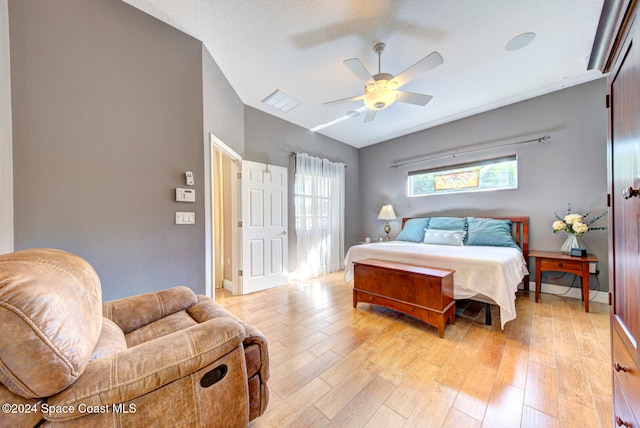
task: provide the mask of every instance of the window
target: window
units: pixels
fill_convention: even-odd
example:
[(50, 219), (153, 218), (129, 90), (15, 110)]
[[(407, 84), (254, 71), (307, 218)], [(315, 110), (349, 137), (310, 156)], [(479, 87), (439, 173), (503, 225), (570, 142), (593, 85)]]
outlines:
[(443, 194), (509, 189), (517, 189), (517, 158), (515, 154), (509, 156), (426, 170), (410, 172), (408, 180), (408, 193), (409, 197)]
[(295, 185), (295, 230), (300, 232), (303, 231), (311, 231), (315, 229), (323, 230), (329, 227), (332, 197), (331, 192), (332, 188), (330, 179), (326, 177), (306, 175), (300, 174), (296, 176)]
[(344, 195), (345, 179), (345, 164), (332, 162), (305, 154), (299, 153), (296, 156), (296, 168), (294, 189), (295, 195), (295, 226), (297, 238), (297, 278), (301, 280), (340, 270), (344, 267), (344, 211), (345, 199)]

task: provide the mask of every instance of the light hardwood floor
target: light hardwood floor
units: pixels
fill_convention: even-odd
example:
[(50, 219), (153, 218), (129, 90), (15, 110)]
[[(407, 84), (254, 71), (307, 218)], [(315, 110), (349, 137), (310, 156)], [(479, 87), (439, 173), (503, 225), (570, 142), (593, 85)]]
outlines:
[(539, 304), (534, 303), (533, 294), (520, 291), (517, 298), (517, 318), (500, 329), (498, 308), (492, 307), (493, 326), (484, 326), (484, 305), (473, 302), (458, 304), (456, 325), (447, 325), (444, 339), (440, 339), (435, 328), (396, 312), (362, 303), (355, 310), (352, 306), (352, 290), (339, 272), (303, 283), (297, 283), (245, 296), (234, 296), (223, 290), (217, 292), (216, 299), (228, 310), (261, 330), (268, 339), (271, 371), (269, 405), (265, 414), (250, 424), (251, 428), (274, 427), (508, 427), (612, 427), (611, 406), (610, 341), (608, 305), (591, 301), (590, 313), (585, 313), (579, 300), (543, 294)]

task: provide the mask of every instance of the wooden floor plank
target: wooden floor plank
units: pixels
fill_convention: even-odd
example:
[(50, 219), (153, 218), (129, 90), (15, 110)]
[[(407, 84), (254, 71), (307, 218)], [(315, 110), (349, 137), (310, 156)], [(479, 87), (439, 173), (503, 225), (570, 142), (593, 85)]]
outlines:
[(555, 368), (546, 366), (535, 362), (531, 362), (528, 369), (527, 380), (525, 392), (525, 405), (555, 418), (558, 418), (558, 403), (557, 380)]
[(507, 338), (505, 342), (505, 346), (502, 359), (499, 366), (496, 380), (513, 386), (521, 390), (525, 390), (529, 359), (529, 347), (525, 344), (511, 338)]
[(613, 418), (612, 403), (610, 395), (612, 388), (612, 379), (610, 365), (609, 361), (604, 363), (602, 361), (584, 357), (583, 362), (587, 375), (589, 383), (594, 399), (597, 412), (602, 426), (613, 426)]
[(442, 426), (448, 428), (458, 428), (462, 427), (469, 428), (479, 428), (482, 426), (481, 422), (462, 412), (454, 408), (452, 408), (447, 418), (444, 422)]
[(340, 356), (330, 351), (326, 353), (287, 375), (279, 382), (274, 384), (273, 388), (282, 398), (286, 399), (298, 391), (307, 384), (314, 380), (321, 373), (329, 369), (340, 360)]
[(606, 425), (601, 425), (596, 410), (592, 407), (582, 405), (566, 398), (561, 397), (559, 401), (560, 415), (560, 425), (563, 427), (571, 427), (590, 428), (603, 427)]
[(386, 405), (393, 410), (405, 418), (408, 418), (418, 405), (429, 388), (440, 368), (422, 359), (413, 364), (411, 376), (407, 376), (394, 392), (387, 400)]
[(576, 361), (557, 357), (557, 364), (558, 394), (560, 398), (568, 399), (586, 407), (593, 407), (594, 403), (592, 394), (584, 366), (580, 360)]
[(501, 362), (506, 344), (507, 339), (504, 333), (500, 331), (490, 331), (481, 347), (477, 357), (479, 363), (493, 368), (497, 370)]
[(455, 408), (477, 420), (482, 420), (487, 407), (496, 376), (497, 370), (491, 367), (486, 366), (479, 361), (473, 365), (469, 374), (466, 378), (465, 382), (457, 396), (453, 406)]
[(558, 419), (550, 416), (544, 413), (524, 405), (523, 411), (521, 428), (560, 428), (560, 424)]
[(394, 385), (378, 376), (376, 376), (345, 406), (331, 419), (331, 426), (349, 428), (364, 427), (375, 412), (382, 406), (386, 399), (394, 390)]
[(407, 421), (403, 417), (398, 414), (384, 405), (383, 404), (369, 420), (365, 426), (365, 428), (381, 428), (396, 427), (401, 426)]
[(306, 408), (306, 410), (296, 417), (292, 422), (287, 425), (287, 428), (297, 428), (301, 427), (308, 428), (321, 428), (326, 427), (330, 424), (330, 420), (327, 418), (318, 410), (312, 406)]
[(449, 413), (457, 394), (456, 390), (434, 380), (430, 385), (428, 390), (420, 404), (410, 416), (406, 422), (407, 426), (428, 428), (431, 427), (439, 427), (443, 425)]
[(483, 421), (483, 426), (498, 428), (508, 428), (520, 426), (521, 422), (522, 412), (524, 397), (524, 392), (510, 385), (495, 382)]
[(366, 363), (354, 370), (346, 377), (323, 396), (313, 404), (326, 416), (332, 419), (360, 393), (373, 379), (377, 378), (380, 371), (379, 367), (371, 363)]
[(290, 399), (281, 401), (278, 405), (273, 407), (259, 418), (253, 421), (252, 427), (270, 427), (285, 426), (289, 424), (308, 409), (318, 396), (326, 394), (330, 387), (318, 377), (295, 394)]

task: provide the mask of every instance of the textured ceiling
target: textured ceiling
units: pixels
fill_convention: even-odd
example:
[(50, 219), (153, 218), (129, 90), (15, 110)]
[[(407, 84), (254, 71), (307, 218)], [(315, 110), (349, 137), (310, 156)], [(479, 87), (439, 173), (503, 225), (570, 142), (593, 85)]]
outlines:
[[(600, 71), (586, 70), (603, 0), (331, 0), (124, 0), (129, 4), (189, 34), (203, 42), (243, 102), (248, 105), (308, 129), (342, 118), (350, 111), (362, 113), (315, 132), (357, 147), (362, 147), (601, 77)], [(382, 55), (382, 71), (396, 75), (433, 51), (438, 51), (445, 61), (442, 65), (419, 76), (404, 86), (403, 90), (433, 95), (433, 99), (425, 107), (397, 102), (388, 108), (378, 112), (375, 121), (364, 123), (366, 108), (361, 100), (325, 107), (321, 103), (362, 94), (365, 86), (342, 61), (356, 56), (373, 75), (378, 72), (378, 58), (372, 47), (378, 42), (385, 42), (386, 48)], [(300, 101), (301, 105), (286, 113), (264, 104), (262, 100), (277, 89)], [(507, 51), (504, 46), (514, 37), (525, 32), (535, 32), (537, 37), (521, 50)]]

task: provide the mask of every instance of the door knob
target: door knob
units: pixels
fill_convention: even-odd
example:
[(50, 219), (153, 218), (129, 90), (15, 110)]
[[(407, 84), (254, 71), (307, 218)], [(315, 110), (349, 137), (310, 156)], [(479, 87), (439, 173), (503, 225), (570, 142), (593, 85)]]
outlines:
[(287, 232), (286, 231), (282, 231), (280, 235), (284, 235), (282, 236), (287, 235)]
[(627, 187), (623, 192), (623, 198), (625, 199), (629, 199), (633, 197), (637, 197), (640, 196), (640, 189), (633, 189), (633, 187)]
[(614, 369), (616, 372), (620, 372), (621, 371), (626, 373), (627, 372), (627, 368), (626, 367), (621, 365), (617, 362), (615, 362), (614, 365)]
[(619, 417), (621, 416), (616, 416), (615, 421), (616, 425), (619, 427), (623, 426), (626, 427), (632, 427), (633, 425), (629, 422), (624, 421)]

